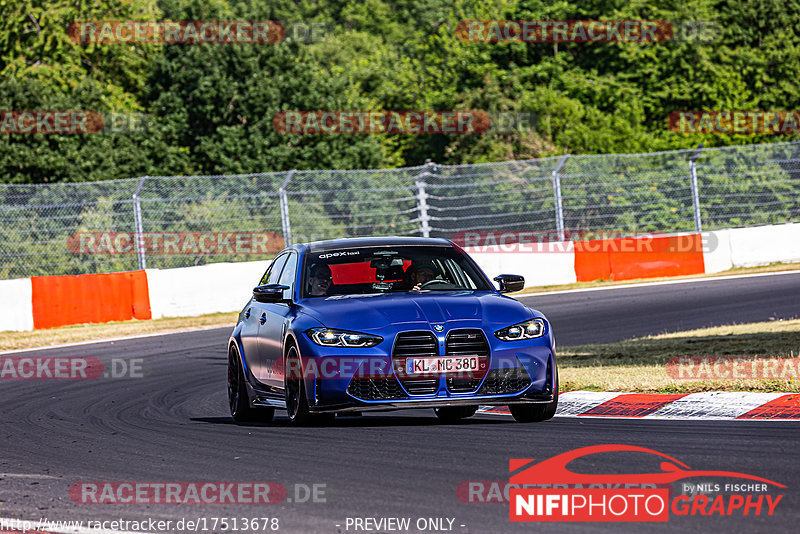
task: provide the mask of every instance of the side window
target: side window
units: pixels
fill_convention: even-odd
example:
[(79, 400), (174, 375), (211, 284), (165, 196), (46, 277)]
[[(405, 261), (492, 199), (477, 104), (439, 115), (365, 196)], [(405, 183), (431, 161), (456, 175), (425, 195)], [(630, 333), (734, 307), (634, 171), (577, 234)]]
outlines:
[(283, 266), (287, 260), (288, 254), (283, 254), (273, 261), (273, 262), (262, 277), (260, 281), (259, 285), (273, 284), (276, 283), (281, 273)]
[(297, 265), (297, 254), (290, 253), (288, 259), (281, 275), (277, 283), (281, 285), (285, 285), (290, 288), (284, 291), (284, 298), (291, 299), (293, 291)]

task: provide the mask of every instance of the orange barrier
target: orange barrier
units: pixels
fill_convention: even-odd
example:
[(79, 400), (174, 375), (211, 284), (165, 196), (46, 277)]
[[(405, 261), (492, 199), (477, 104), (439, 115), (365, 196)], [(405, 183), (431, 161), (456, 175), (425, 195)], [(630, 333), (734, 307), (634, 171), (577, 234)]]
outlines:
[(705, 272), (701, 234), (691, 234), (679, 236), (647, 237), (624, 238), (603, 240), (574, 241), (575, 261), (575, 269), (577, 281), (584, 282), (599, 280), (621, 280), (701, 274)]
[(32, 287), (33, 320), (35, 329), (51, 328), (65, 325), (129, 320), (134, 318), (143, 320), (151, 319), (151, 314), (147, 281), (145, 270), (119, 273), (31, 277)]

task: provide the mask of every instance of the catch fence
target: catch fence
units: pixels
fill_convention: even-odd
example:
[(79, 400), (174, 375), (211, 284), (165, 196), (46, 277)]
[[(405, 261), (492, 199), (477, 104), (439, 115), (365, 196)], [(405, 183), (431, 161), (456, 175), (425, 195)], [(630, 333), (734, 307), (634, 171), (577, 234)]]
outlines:
[(223, 261), (249, 261), (269, 258), (285, 243), (341, 237), (399, 235), (457, 238), (467, 232), (534, 232), (555, 238), (577, 239), (592, 235), (625, 235), (695, 231), (800, 221), (800, 142), (637, 154), (569, 155), (529, 160), (467, 165), (442, 165), (431, 162), (421, 166), (393, 169), (296, 171), (215, 176), (160, 176), (98, 182), (0, 186), (0, 279), (49, 274), (74, 274), (188, 266)]

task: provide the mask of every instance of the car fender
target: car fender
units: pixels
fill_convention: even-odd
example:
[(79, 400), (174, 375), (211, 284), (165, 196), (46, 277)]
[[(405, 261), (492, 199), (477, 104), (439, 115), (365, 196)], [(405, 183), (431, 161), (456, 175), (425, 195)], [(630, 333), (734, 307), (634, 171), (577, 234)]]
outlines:
[[(304, 332), (310, 328), (317, 327), (322, 327), (326, 326), (313, 316), (306, 312), (301, 308), (288, 326), (282, 341), (283, 369), (287, 369), (286, 358), (290, 346), (292, 345), (296, 348), (300, 362), (300, 367), (302, 371), (307, 367), (304, 358), (303, 343), (299, 338), (305, 335)], [(313, 392), (315, 387), (314, 380), (307, 377), (305, 373), (302, 373), (305, 383), (306, 398), (311, 406), (314, 401)]]

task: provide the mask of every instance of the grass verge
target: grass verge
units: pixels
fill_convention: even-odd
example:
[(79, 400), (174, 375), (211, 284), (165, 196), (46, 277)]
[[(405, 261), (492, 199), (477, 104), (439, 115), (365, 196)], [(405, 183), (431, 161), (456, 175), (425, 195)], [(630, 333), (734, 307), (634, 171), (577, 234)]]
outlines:
[(744, 274), (752, 274), (787, 271), (800, 270), (800, 263), (774, 263), (766, 266), (737, 268), (717, 273), (681, 276), (625, 280), (624, 281), (602, 280), (590, 282), (580, 282), (568, 284), (529, 287), (517, 293), (515, 293), (511, 296), (523, 296), (530, 293), (540, 293), (576, 289), (583, 289), (596, 287), (615, 286), (653, 282), (693, 279), (701, 279)]
[(233, 329), (238, 313), (233, 313), (218, 313), (203, 315), (195, 317), (165, 318), (145, 321), (136, 320), (98, 324), (73, 325), (56, 328), (26, 332), (0, 332), (0, 351), (4, 351), (51, 346), (74, 342), (91, 341), (156, 333), (163, 333), (207, 327), (218, 326), (229, 326)]
[[(676, 393), (687, 393), (707, 391), (744, 391), (800, 393), (800, 378), (796, 373), (800, 356), (800, 320), (790, 320), (732, 325), (680, 332), (635, 339), (616, 343), (563, 347), (558, 351), (561, 391), (576, 390)], [(682, 378), (672, 378), (665, 367), (670, 358), (697, 358), (697, 362), (711, 357), (727, 358), (727, 365), (720, 365), (716, 371), (711, 360), (706, 360), (708, 366), (704, 368), (696, 366)], [(722, 373), (733, 374), (730, 362), (743, 360), (740, 369), (771, 369), (765, 364), (778, 358), (793, 358), (794, 364), (790, 369), (780, 365), (761, 375), (766, 378), (718, 378)], [(700, 377), (690, 379), (685, 376)]]

